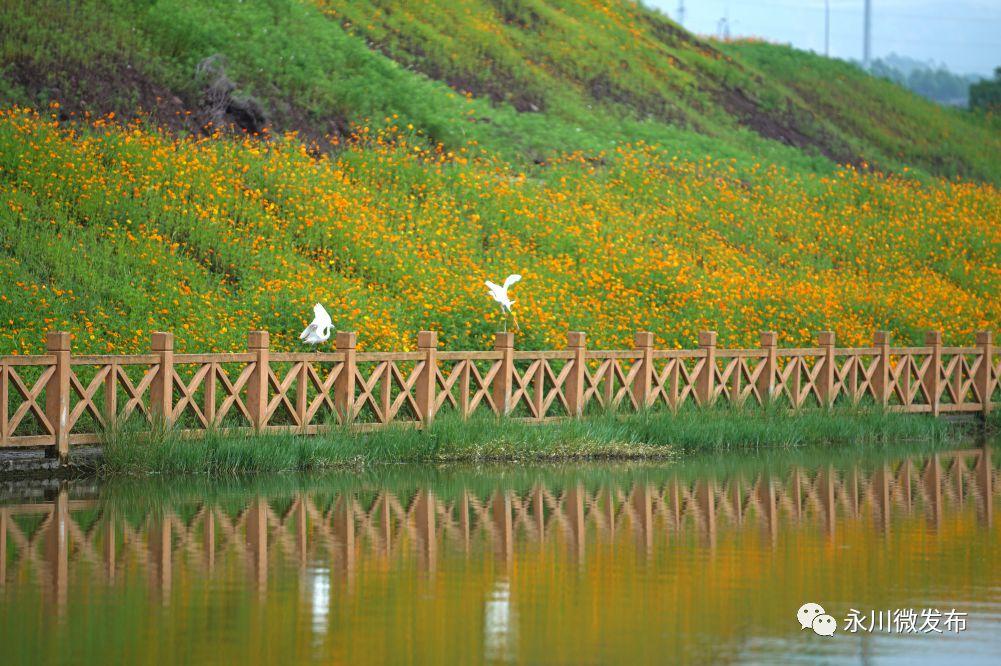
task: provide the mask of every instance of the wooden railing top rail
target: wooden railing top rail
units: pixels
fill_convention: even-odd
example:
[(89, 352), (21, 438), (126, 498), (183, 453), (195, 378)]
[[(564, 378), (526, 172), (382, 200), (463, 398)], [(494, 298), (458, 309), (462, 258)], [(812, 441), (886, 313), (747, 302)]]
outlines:
[[(718, 358), (763, 358), (767, 356), (767, 351), (760, 349), (717, 349), (715, 353)], [(667, 352), (663, 355), (670, 358), (671, 352)], [(704, 356), (705, 352), (700, 350), (700, 353)], [(677, 350), (680, 352), (685, 350)]]
[[(697, 350), (683, 349), (681, 350), (653, 350), (652, 353), (653, 358), (657, 359), (668, 358), (687, 359), (694, 358), (701, 358), (706, 356), (706, 352), (703, 350)], [(746, 350), (749, 351), (759, 351), (757, 350)]]
[[(574, 355), (572, 351), (554, 350), (516, 350), (512, 352), (513, 360), (533, 360), (542, 359), (549, 360), (572, 359)], [(441, 358), (441, 353), (437, 356)]]
[(277, 362), (292, 362), (297, 363), (302, 362), (335, 363), (344, 361), (344, 352), (270, 352), (270, 359)]
[(587, 350), (584, 358), (597, 360), (614, 359), (637, 359), (642, 357), (642, 353), (635, 350)]
[(825, 354), (827, 350), (824, 348), (817, 347), (813, 348), (796, 348), (776, 349), (777, 354), (784, 357), (805, 356), (817, 356)]
[(224, 363), (243, 363), (252, 362), (255, 358), (253, 354), (249, 353), (174, 353), (174, 364)]
[[(844, 356), (857, 356), (872, 355), (880, 353), (881, 349), (877, 347), (839, 348), (838, 346), (833, 349), (835, 355)], [(777, 353), (784, 353), (784, 350), (777, 350)]]
[(892, 355), (917, 354), (930, 354), (934, 351), (933, 347), (923, 346), (925, 347), (890, 347), (888, 352)]
[(488, 360), (499, 360), (503, 358), (504, 354), (500, 351), (437, 351), (437, 359), (441, 361)]
[[(135, 355), (82, 355), (78, 356), (74, 355), (69, 358), (72, 365), (104, 365), (108, 364), (129, 365), (151, 365), (159, 362), (160, 358), (158, 355), (150, 354), (139, 354)], [(227, 355), (225, 354), (200, 354), (195, 356), (210, 356), (214, 358)], [(175, 358), (182, 356), (177, 354)]]
[(413, 352), (358, 352), (355, 357), (356, 362), (371, 362), (398, 361), (402, 362), (423, 360), (424, 356), (422, 352), (417, 351)]
[(56, 361), (56, 357), (52, 355), (0, 355), (0, 365), (17, 366), (42, 366), (53, 365)]
[[(120, 365), (150, 365), (159, 362), (160, 356), (156, 354), (97, 354), (93, 355), (72, 355), (69, 362), (73, 365), (101, 365), (114, 363)], [(236, 363), (253, 361), (254, 355), (248, 352), (217, 352), (183, 353), (175, 352), (173, 357), (176, 364), (199, 363)], [(269, 352), (270, 360), (284, 362), (339, 362), (344, 360), (344, 352)], [(386, 352), (355, 352), (356, 361), (412, 361), (421, 359), (421, 352), (390, 351)], [(42, 366), (54, 364), (57, 358), (52, 354), (16, 355), (0, 355), (0, 364), (15, 366)], [(499, 351), (455, 351), (441, 350), (436, 353), (439, 360), (498, 360), (504, 355)], [(621, 359), (640, 358), (641, 353), (634, 349), (587, 349), (584, 356), (589, 359)], [(568, 350), (516, 350), (512, 351), (515, 359), (570, 359), (574, 354)], [(715, 348), (717, 358), (760, 358), (768, 355), (766, 350), (758, 348)], [(652, 348), (654, 358), (696, 358), (705, 356), (705, 349), (666, 349)], [(824, 355), (827, 350), (823, 347), (776, 348), (775, 353), (782, 357)], [(833, 347), (835, 356), (879, 355), (881, 347)], [(888, 347), (890, 355), (931, 354), (936, 348), (930, 346)], [(944, 354), (978, 354), (982, 348), (975, 346), (940, 346), (938, 352)]]

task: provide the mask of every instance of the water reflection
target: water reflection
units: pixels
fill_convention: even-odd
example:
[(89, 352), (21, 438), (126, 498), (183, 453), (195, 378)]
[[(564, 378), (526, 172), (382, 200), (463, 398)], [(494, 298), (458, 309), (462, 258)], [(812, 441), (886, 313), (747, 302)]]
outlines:
[(327, 633), (327, 626), (330, 607), (330, 571), (325, 567), (308, 567), (306, 574), (306, 584), (304, 588), (310, 595), (310, 605), (312, 621), (311, 626), (314, 634), (321, 636)]
[(490, 596), (484, 605), (484, 645), (485, 649), (484, 656), (488, 659), (492, 660), (513, 661), (516, 656), (515, 650), (516, 636), (512, 621), (512, 605), (510, 587), (507, 580), (499, 580), (495, 584)]
[[(54, 613), (67, 622), (66, 641), (88, 606), (128, 597), (133, 613), (147, 614), (153, 604), (165, 610), (143, 630), (181, 614), (223, 612), (248, 622), (230, 630), (245, 635), (252, 607), (258, 633), (304, 659), (394, 659), (389, 630), (427, 659), (573, 661), (587, 650), (587, 659), (602, 661), (625, 650), (636, 660), (656, 659), (667, 644), (691, 658), (728, 660), (789, 649), (790, 641), (802, 641), (792, 616), (806, 595), (819, 594), (829, 603), (917, 603), (927, 598), (952, 603), (954, 594), (998, 629), (997, 579), (999, 534), (993, 522), (998, 472), (989, 448), (916, 454), (854, 463), (736, 467), (725, 473), (677, 468), (642, 468), (599, 474), (524, 474), (512, 482), (472, 473), (421, 484), (352, 477), (298, 482), (271, 492), (242, 488), (208, 498), (198, 491), (133, 496), (72, 485), (59, 487), (47, 500), (0, 505), (0, 638), (27, 662), (55, 636), (49, 650), (60, 651), (60, 634), (48, 634), (31, 619)], [(807, 646), (845, 656), (875, 649), (862, 638), (845, 636), (838, 648)], [(187, 621), (188, 640), (208, 646), (218, 638)], [(249, 649), (258, 639), (250, 636), (244, 658), (252, 663), (269, 660)], [(967, 552), (981, 565), (960, 563)], [(92, 646), (94, 660), (108, 656)], [(299, 635), (311, 648), (300, 653)], [(227, 660), (241, 654), (230, 645)]]

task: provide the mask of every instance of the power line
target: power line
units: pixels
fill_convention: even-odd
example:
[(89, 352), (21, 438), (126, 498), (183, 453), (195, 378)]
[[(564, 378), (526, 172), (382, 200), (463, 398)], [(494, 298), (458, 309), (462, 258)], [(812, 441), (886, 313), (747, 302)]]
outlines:
[[(815, 12), (826, 11), (837, 14), (858, 14), (860, 10), (847, 7), (833, 7), (828, 9), (818, 5), (807, 5), (765, 1), (761, 2), (754, 0), (727, 0), (726, 4), (735, 4), (739, 6), (754, 7), (765, 7), (786, 9)], [(901, 18), (932, 21), (982, 22), (1001, 22), (1001, 15), (991, 16), (962, 16), (901, 13), (890, 11), (878, 11), (878, 17)]]
[(925, 44), (939, 46), (972, 46), (995, 47), (1001, 47), (1001, 42), (988, 42), (964, 40), (960, 41), (935, 39), (937, 40), (932, 40), (920, 38), (910, 38), (894, 36), (881, 37), (881, 42), (899, 43), (910, 43)]
[(903, 14), (892, 12), (882, 12), (881, 15), (893, 18), (904, 18), (917, 20), (934, 21), (944, 21), (975, 22), (980, 23), (993, 21), (997, 22), (1001, 22), (1001, 16), (985, 17), (987, 16), (937, 16), (929, 15)]

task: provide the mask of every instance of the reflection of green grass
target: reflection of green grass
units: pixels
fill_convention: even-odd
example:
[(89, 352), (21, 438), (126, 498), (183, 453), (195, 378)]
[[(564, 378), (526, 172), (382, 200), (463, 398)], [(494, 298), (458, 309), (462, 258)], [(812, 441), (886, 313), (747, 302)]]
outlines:
[[(942, 439), (919, 442), (886, 441), (854, 446), (809, 446), (794, 448), (751, 448), (721, 456), (706, 452), (664, 460), (599, 461), (562, 460), (514, 465), (507, 463), (399, 464), (372, 465), (308, 474), (193, 476), (181, 479), (174, 477), (115, 477), (102, 485), (101, 500), (138, 524), (148, 515), (159, 515), (167, 509), (183, 514), (185, 508), (207, 503), (225, 507), (234, 516), (245, 506), (248, 497), (266, 497), (274, 508), (303, 492), (324, 508), (338, 493), (358, 493), (366, 509), (377, 493), (385, 491), (407, 498), (418, 490), (429, 490), (443, 500), (458, 500), (464, 491), (483, 499), (500, 488), (522, 494), (540, 486), (556, 492), (578, 484), (590, 492), (609, 487), (628, 488), (639, 482), (660, 486), (673, 479), (686, 482), (698, 479), (713, 479), (722, 482), (737, 475), (748, 480), (763, 474), (786, 480), (793, 467), (809, 472), (828, 467), (843, 472), (852, 468), (867, 471), (911, 457), (916, 463), (934, 453), (956, 446), (956, 439)], [(1001, 461), (1001, 456), (993, 456), (995, 468)]]
[(720, 409), (686, 409), (674, 415), (658, 412), (635, 414), (604, 414), (540, 426), (516, 420), (479, 417), (464, 421), (452, 416), (442, 417), (425, 431), (396, 426), (364, 432), (335, 428), (321, 436), (275, 435), (253, 436), (223, 436), (211, 433), (202, 439), (184, 440), (168, 432), (150, 436), (125, 432), (108, 436), (102, 470), (106, 475), (163, 474), (219, 474), (253, 472), (291, 472), (376, 463), (505, 462), (599, 458), (662, 459), (688, 452), (748, 451), (763, 448), (792, 448), (813, 445), (870, 445), (893, 441), (942, 441), (952, 429), (940, 421), (928, 417), (892, 414), (870, 409), (844, 409), (807, 411)]

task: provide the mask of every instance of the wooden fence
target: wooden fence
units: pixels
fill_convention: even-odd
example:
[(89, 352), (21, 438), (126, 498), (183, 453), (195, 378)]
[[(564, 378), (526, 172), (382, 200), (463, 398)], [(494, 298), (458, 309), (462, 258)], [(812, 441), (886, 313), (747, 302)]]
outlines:
[(889, 333), (876, 332), (872, 348), (838, 348), (832, 332), (821, 332), (816, 347), (779, 349), (775, 332), (762, 333), (760, 349), (718, 349), (715, 331), (702, 331), (695, 350), (655, 350), (651, 332), (639, 332), (632, 350), (589, 350), (583, 332), (569, 332), (566, 350), (516, 351), (512, 333), (498, 333), (493, 351), (439, 351), (436, 332), (421, 331), (416, 352), (357, 352), (355, 332), (337, 333), (335, 352), (271, 352), (268, 332), (253, 331), (245, 353), (175, 354), (172, 333), (153, 333), (150, 355), (71, 355), (69, 333), (50, 332), (44, 356), (0, 356), (0, 447), (45, 446), (65, 461), (71, 444), (98, 443), (103, 429), (136, 421), (147, 424), (163, 423), (185, 434), (197, 434), (207, 430), (314, 433), (335, 424), (428, 423), (442, 413), (453, 412), (465, 417), (481, 412), (538, 421), (576, 416), (598, 409), (634, 410), (663, 407), (674, 410), (686, 405), (783, 403), (794, 409), (866, 402), (905, 412), (987, 412), (998, 402), (1001, 365), (990, 331), (977, 334), (975, 347), (943, 347), (940, 333), (928, 332), (924, 347), (891, 347)]

